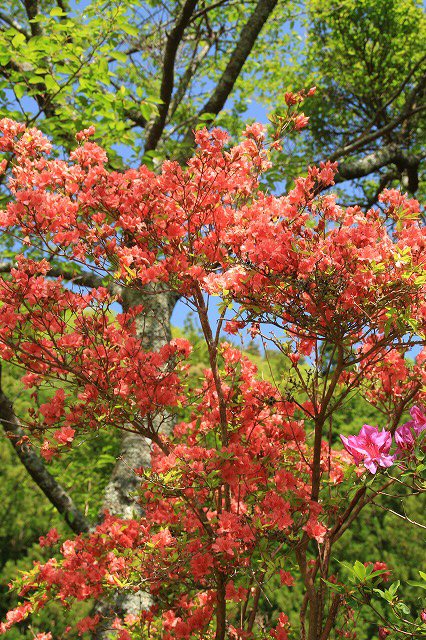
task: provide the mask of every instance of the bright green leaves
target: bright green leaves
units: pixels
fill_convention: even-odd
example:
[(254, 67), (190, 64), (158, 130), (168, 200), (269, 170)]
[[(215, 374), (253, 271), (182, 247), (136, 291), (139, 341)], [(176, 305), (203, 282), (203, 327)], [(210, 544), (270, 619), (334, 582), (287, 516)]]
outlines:
[(50, 16), (53, 17), (62, 17), (66, 16), (66, 14), (61, 8), (57, 7), (54, 7), (49, 13)]
[[(349, 581), (355, 586), (349, 589), (342, 586), (326, 582), (331, 589), (339, 593), (344, 593), (348, 604), (358, 610), (362, 607), (370, 608), (377, 624), (384, 624), (396, 632), (420, 638), (425, 631), (426, 625), (419, 614), (421, 607), (421, 599), (419, 593), (418, 604), (413, 609), (412, 602), (408, 604), (404, 601), (400, 591), (401, 587), (401, 581), (397, 580), (387, 586), (387, 580), (390, 574), (385, 570), (375, 570), (372, 563), (363, 564), (357, 560), (353, 565), (342, 563), (349, 573)], [(426, 574), (419, 570), (420, 581), (407, 580), (407, 584), (417, 589), (426, 589)]]
[[(85, 11), (77, 11), (68, 15), (62, 9), (55, 7), (31, 21), (32, 34), (28, 25), (28, 36), (12, 27), (0, 31), (0, 63), (5, 70), (4, 88), (12, 91), (3, 94), (3, 111), (20, 119), (36, 123), (58, 143), (68, 148), (75, 145), (74, 135), (76, 131), (95, 123), (98, 135), (106, 147), (119, 143), (135, 148), (136, 136), (126, 124), (126, 112), (135, 107), (134, 92), (124, 80), (129, 62), (127, 51), (129, 39), (138, 36), (138, 29), (131, 23), (132, 15), (116, 2), (105, 7), (101, 2), (94, 1)], [(153, 103), (144, 102), (141, 110), (144, 118), (149, 120), (156, 108)], [(143, 74), (139, 74), (138, 95), (143, 98), (148, 93)], [(9, 10), (12, 14), (16, 10), (11, 6)]]
[[(292, 40), (292, 50), (297, 54), (287, 59), (271, 57), (267, 64), (275, 69), (268, 72), (268, 82), (261, 92), (278, 110), (277, 97), (288, 89), (295, 90), (312, 85), (317, 85), (317, 93), (306, 103), (306, 111), (310, 119), (309, 131), (297, 139), (297, 146), (281, 159), (285, 174), (299, 174), (314, 157), (317, 163), (355, 140), (360, 143), (357, 149), (342, 155), (340, 159), (350, 158), (355, 162), (392, 141), (410, 155), (418, 154), (421, 158), (425, 126), (424, 111), (420, 109), (405, 119), (401, 116), (411, 103), (422, 104), (421, 87), (424, 63), (424, 42), (426, 35), (426, 19), (421, 3), (413, 0), (335, 0), (325, 3), (321, 0), (309, 0), (305, 5), (307, 16), (298, 15), (299, 32), (303, 34), (303, 42), (299, 44), (295, 36)], [(377, 195), (379, 178), (389, 173), (389, 182), (383, 181), (382, 186), (401, 184), (401, 169), (389, 163), (386, 167), (361, 175), (357, 187), (362, 186), (368, 200), (373, 203)], [(387, 126), (386, 137), (370, 140), (367, 146), (361, 139)], [(407, 190), (407, 183), (403, 182), (403, 190)], [(275, 92), (267, 95), (274, 86)]]
[(426, 589), (426, 573), (422, 571), (419, 571), (420, 579), (421, 577), (422, 581), (408, 581), (408, 584), (413, 585), (411, 586), (417, 587), (422, 589)]

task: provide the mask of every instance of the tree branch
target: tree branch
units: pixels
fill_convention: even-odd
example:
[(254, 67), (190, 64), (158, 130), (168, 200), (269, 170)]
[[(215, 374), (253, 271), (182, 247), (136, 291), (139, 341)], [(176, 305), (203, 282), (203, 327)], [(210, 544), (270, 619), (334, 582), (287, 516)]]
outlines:
[(332, 600), (327, 618), (322, 632), (319, 640), (327, 640), (333, 627), (339, 608), (343, 601), (343, 595), (337, 593), (333, 595)]
[(140, 112), (138, 108), (134, 107), (135, 108), (125, 109), (124, 113), (135, 125), (140, 127), (143, 129), (147, 126), (147, 121)]
[[(83, 272), (81, 273), (68, 271), (59, 267), (52, 267), (50, 271), (47, 274), (48, 277), (61, 277), (65, 280), (70, 281), (74, 284), (90, 288), (97, 288), (103, 286), (103, 282), (101, 277), (89, 272)], [(14, 266), (12, 262), (4, 262), (0, 264), (0, 273), (9, 273)]]
[(18, 21), (4, 13), (3, 11), (0, 11), (0, 20), (1, 20), (5, 23), (11, 27), (12, 27), (21, 33), (28, 39), (29, 35), (27, 31), (22, 27)]
[(46, 274), (50, 277), (61, 277), (65, 280), (70, 281), (74, 284), (90, 288), (96, 288), (104, 286), (102, 278), (93, 273), (85, 272), (80, 273), (78, 272), (70, 272), (63, 269), (59, 267), (52, 267), (52, 269)]
[(70, 7), (68, 2), (63, 0), (56, 0), (56, 2), (59, 8), (61, 8), (64, 13), (69, 13), (70, 11)]
[(339, 163), (339, 175), (342, 177), (336, 181), (341, 181), (345, 179), (352, 179), (364, 176), (392, 163), (407, 166), (411, 166), (418, 165), (420, 158), (414, 154), (410, 154), (395, 143), (391, 143), (361, 158), (353, 160), (349, 160)]
[(194, 55), (192, 59), (189, 63), (179, 82), (176, 92), (171, 101), (168, 117), (169, 121), (172, 118), (176, 110), (183, 99), (188, 88), (199, 66), (207, 55), (212, 46), (219, 36), (216, 33), (212, 38), (201, 50), (197, 55), (194, 49)]
[(426, 86), (426, 73), (419, 81), (417, 85), (410, 92), (405, 103), (404, 107), (398, 115), (384, 126), (368, 134), (364, 133), (352, 142), (339, 148), (329, 156), (329, 160), (333, 161), (346, 156), (389, 133), (395, 129), (400, 124), (419, 112), (424, 111), (426, 107), (422, 105), (416, 108), (415, 103), (416, 97), (422, 94)]
[(228, 0), (218, 0), (217, 2), (210, 5), (211, 6), (206, 6), (197, 11), (192, 17), (192, 21), (202, 16), (207, 14), (211, 11), (228, 2)]
[(351, 160), (340, 162), (338, 166), (338, 172), (335, 178), (336, 185), (347, 180), (351, 180), (366, 176), (392, 164), (396, 165), (400, 172), (405, 172), (407, 177), (407, 188), (412, 194), (417, 191), (419, 182), (418, 177), (418, 169), (421, 159), (419, 156), (410, 153), (400, 148), (399, 144), (392, 143), (374, 151), (366, 156)]
[(423, 64), (426, 60), (426, 53), (410, 70), (399, 86), (396, 90), (382, 106), (378, 109), (373, 118), (368, 124), (365, 129), (364, 133), (368, 133), (368, 132), (377, 120), (380, 115), (385, 112), (387, 108), (394, 102), (403, 91), (405, 87), (418, 69), (422, 67)]
[(277, 5), (277, 0), (259, 0), (255, 9), (241, 31), (239, 39), (232, 53), (229, 61), (211, 96), (198, 113), (198, 117), (205, 113), (211, 113), (217, 115), (223, 107), (247, 59), (250, 54), (262, 28)]
[(20, 460), (33, 480), (60, 514), (64, 516), (67, 523), (76, 534), (89, 531), (90, 525), (88, 521), (76, 506), (69, 495), (61, 485), (46, 468), (43, 461), (27, 443), (21, 441), (25, 434), (13, 410), (13, 405), (3, 392), (1, 385), (1, 364), (0, 366), (0, 421), (6, 434), (9, 438)]
[(38, 2), (37, 0), (24, 0), (23, 2), (29, 22), (32, 36), (36, 36), (41, 35), (42, 31), (41, 30), (40, 23), (33, 21), (37, 16), (39, 11)]
[(162, 76), (160, 92), (160, 98), (162, 102), (159, 106), (159, 114), (150, 127), (146, 138), (145, 147), (145, 152), (155, 149), (159, 141), (165, 126), (170, 103), (174, 86), (175, 61), (178, 48), (183, 36), (184, 32), (190, 21), (198, 1), (199, 0), (186, 0), (181, 12), (173, 28), (167, 37), (166, 45), (164, 55)]

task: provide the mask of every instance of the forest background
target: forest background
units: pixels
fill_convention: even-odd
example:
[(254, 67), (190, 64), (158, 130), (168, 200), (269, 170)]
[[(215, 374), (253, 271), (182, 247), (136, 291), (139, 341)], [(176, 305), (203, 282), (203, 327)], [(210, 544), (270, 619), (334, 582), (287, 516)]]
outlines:
[[(274, 158), (274, 169), (265, 176), (263, 188), (274, 193), (284, 192), (309, 164), (331, 159), (338, 162), (337, 186), (341, 204), (362, 203), (367, 208), (375, 204), (383, 187), (399, 187), (421, 199), (425, 192), (424, 155), (426, 80), (424, 46), (426, 26), (422, 3), (409, 0), (345, 0), (327, 3), (260, 0), (256, 2), (224, 0), (216, 2), (83, 2), (17, 0), (4, 2), (0, 10), (0, 114), (41, 128), (64, 153), (75, 146), (75, 132), (95, 123), (97, 139), (108, 149), (111, 167), (119, 169), (143, 162), (156, 169), (164, 158), (178, 158), (183, 164), (193, 149), (193, 129), (205, 124), (223, 127), (236, 139), (247, 122), (258, 120), (275, 122), (286, 109), (284, 93), (316, 85), (317, 91), (302, 107), (310, 119), (309, 129), (287, 135), (283, 151)], [(37, 455), (18, 458), (15, 443), (5, 436), (12, 426), (0, 415), (3, 426), (0, 455), (0, 619), (15, 604), (14, 595), (8, 593), (7, 583), (34, 560), (44, 557), (37, 541), (51, 526), (68, 535), (70, 523), (75, 531), (78, 512), (82, 522), (94, 523), (104, 505), (118, 513), (132, 508), (128, 453), (130, 444), (116, 433), (101, 431), (47, 467)], [(400, 506), (382, 498), (383, 505), (366, 508), (357, 527), (340, 541), (346, 562), (360, 558), (385, 561), (402, 581), (415, 578), (424, 556), (424, 530), (410, 527), (390, 512)], [(172, 334), (187, 337), (194, 345), (191, 363), (193, 376), (208, 363), (197, 328), (183, 305), (168, 302), (158, 323), (167, 329), (171, 313)], [(357, 432), (363, 422), (380, 423), (380, 416), (357, 394), (340, 410), (335, 430), (345, 434)], [(28, 638), (47, 625), (58, 636), (75, 614), (51, 605), (42, 614), (39, 622), (7, 632), (10, 639)], [(31, 399), (19, 381), (20, 372), (4, 364), (2, 374), (2, 393), (13, 403), (16, 416), (24, 420)], [(268, 379), (286, 376), (286, 365), (278, 352), (264, 350), (259, 342), (241, 345)], [(1, 270), (6, 274), (18, 249), (15, 239), (2, 238)], [(359, 638), (376, 638), (377, 624), (368, 618), (356, 625)], [(425, 504), (416, 499), (405, 504), (409, 519), (420, 520)], [(52, 264), (52, 270), (83, 286), (84, 275), (67, 272), (65, 264)], [(283, 604), (270, 595), (261, 602), (265, 614)], [(291, 618), (291, 603), (302, 587), (296, 584), (287, 594), (285, 607)], [(418, 606), (418, 591), (408, 589), (406, 600)], [(2, 187), (1, 198), (6, 201), (9, 193)]]

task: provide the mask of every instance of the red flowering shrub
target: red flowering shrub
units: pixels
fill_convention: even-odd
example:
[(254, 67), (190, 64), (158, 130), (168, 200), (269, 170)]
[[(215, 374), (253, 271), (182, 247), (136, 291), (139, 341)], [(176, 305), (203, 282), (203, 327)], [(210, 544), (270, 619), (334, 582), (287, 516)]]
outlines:
[[(92, 127), (76, 136), (81, 143), (67, 160), (49, 159), (50, 143), (37, 131), (3, 119), (0, 148), (13, 157), (12, 200), (0, 215), (1, 228), (25, 240), (13, 269), (0, 282), (0, 356), (25, 368), (24, 384), (35, 391), (48, 382), (53, 389), (49, 400), (30, 413), (30, 426), (45, 438), (40, 451), (47, 460), (73, 444), (83, 432), (109, 426), (138, 433), (152, 442), (151, 469), (139, 469), (142, 517), (124, 520), (108, 514), (91, 533), (63, 541), (58, 556), (28, 572), (19, 585), (25, 602), (9, 614), (0, 629), (4, 631), (53, 598), (65, 604), (127, 590), (150, 592), (152, 608), (111, 623), (118, 638), (287, 638), (290, 630), (285, 611), (266, 624), (256, 617), (263, 585), (276, 574), (283, 589), (291, 588), (296, 571), (303, 580), (306, 595), (301, 608), (302, 638), (326, 640), (355, 592), (329, 570), (333, 546), (365, 505), (397, 482), (396, 466), (408, 474), (418, 492), (420, 479), (415, 451), (422, 437), (424, 413), (413, 408), (413, 422), (396, 432), (397, 453), (391, 438), (405, 409), (425, 397), (424, 338), (426, 327), (426, 228), (421, 224), (419, 203), (391, 190), (382, 194), (383, 209), (342, 208), (322, 190), (332, 185), (336, 167), (329, 163), (310, 170), (286, 196), (274, 197), (259, 190), (258, 177), (271, 165), (261, 125), (249, 126), (241, 143), (229, 149), (224, 131), (197, 132), (198, 149), (185, 170), (174, 162), (165, 162), (158, 176), (144, 166), (121, 173), (108, 171), (106, 153), (90, 139)], [(138, 306), (115, 316), (109, 311), (127, 286), (144, 291), (146, 286), (171, 291), (185, 299), (198, 314), (211, 365), (195, 386), (187, 375), (190, 344), (176, 339), (153, 352), (137, 329)], [(332, 448), (331, 418), (351, 392), (357, 389), (383, 410), (385, 431), (366, 425), (361, 433), (344, 440), (347, 451)], [(273, 384), (259, 377), (256, 367), (234, 346), (220, 339), (222, 329), (231, 334), (247, 330), (274, 344), (289, 359), (289, 378)], [(97, 273), (105, 285), (85, 291), (50, 278), (49, 258)], [(212, 327), (207, 302), (209, 294), (222, 298), (220, 319)], [(90, 631), (103, 621), (100, 613), (76, 623), (80, 634)], [(168, 434), (157, 427), (165, 411), (176, 415), (175, 427)], [(377, 564), (359, 569), (362, 592)], [(412, 365), (405, 358), (415, 344), (424, 345)], [(288, 116), (296, 129), (306, 125), (306, 117)], [(46, 545), (58, 542), (54, 529), (41, 542)], [(406, 444), (414, 455), (400, 455)]]

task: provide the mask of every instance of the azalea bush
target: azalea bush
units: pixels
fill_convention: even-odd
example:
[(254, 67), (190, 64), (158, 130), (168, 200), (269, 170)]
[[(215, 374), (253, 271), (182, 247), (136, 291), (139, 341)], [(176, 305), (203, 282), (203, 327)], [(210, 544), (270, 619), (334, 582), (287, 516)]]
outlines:
[[(342, 208), (326, 190), (332, 185), (336, 166), (329, 163), (309, 169), (288, 194), (275, 198), (258, 186), (287, 128), (302, 129), (307, 119), (295, 110), (304, 95), (286, 95), (288, 111), (276, 120), (277, 136), (268, 144), (262, 125), (250, 125), (238, 145), (230, 147), (224, 130), (196, 132), (197, 150), (185, 169), (168, 160), (157, 175), (143, 166), (123, 172), (109, 171), (105, 151), (91, 140), (93, 127), (77, 135), (78, 145), (67, 159), (50, 158), (51, 144), (39, 131), (6, 119), (1, 122), (0, 149), (7, 154), (2, 168), (12, 164), (11, 201), (0, 215), (0, 225), (21, 247), (9, 272), (0, 282), (0, 356), (23, 368), (23, 384), (32, 391), (34, 403), (25, 419), (32, 441), (46, 461), (67, 451), (88, 433), (109, 428), (136, 433), (150, 442), (151, 466), (137, 468), (139, 513), (127, 519), (106, 512), (94, 530), (64, 541), (53, 529), (40, 542), (53, 548), (51, 559), (30, 569), (14, 584), (23, 601), (0, 626), (3, 633), (55, 599), (67, 607), (74, 601), (111, 601), (111, 612), (104, 607), (74, 624), (80, 636), (102, 630), (121, 640), (157, 638), (258, 638), (326, 640), (330, 637), (352, 637), (351, 620), (367, 607), (376, 614), (378, 636), (424, 637), (426, 612), (406, 606), (401, 588), (381, 559), (332, 569), (334, 547), (364, 509), (384, 494), (403, 498), (425, 492), (425, 432), (426, 232), (419, 203), (392, 189), (381, 193), (379, 206), (364, 212), (357, 206)], [(122, 303), (130, 289), (146, 297), (168, 292), (182, 299), (198, 318), (210, 365), (196, 380), (189, 372), (190, 342), (177, 338), (150, 350), (142, 306)], [(280, 351), (289, 363), (285, 378), (267, 381), (236, 345), (236, 336), (246, 335)], [(359, 425), (359, 432), (339, 440), (332, 421), (354, 393), (361, 393), (382, 415), (381, 425)], [(299, 576), (303, 583), (299, 627), (291, 627), (285, 610), (266, 616), (259, 604), (276, 576), (285, 592)], [(112, 615), (116, 598), (125, 593), (146, 593), (144, 609), (121, 617)], [(88, 272), (98, 277), (98, 287), (70, 286), (57, 274), (58, 265), (81, 281)], [(218, 318), (209, 313), (214, 300), (219, 299)], [(425, 588), (425, 574), (420, 572), (416, 588)], [(37, 640), (51, 639), (49, 628)]]

